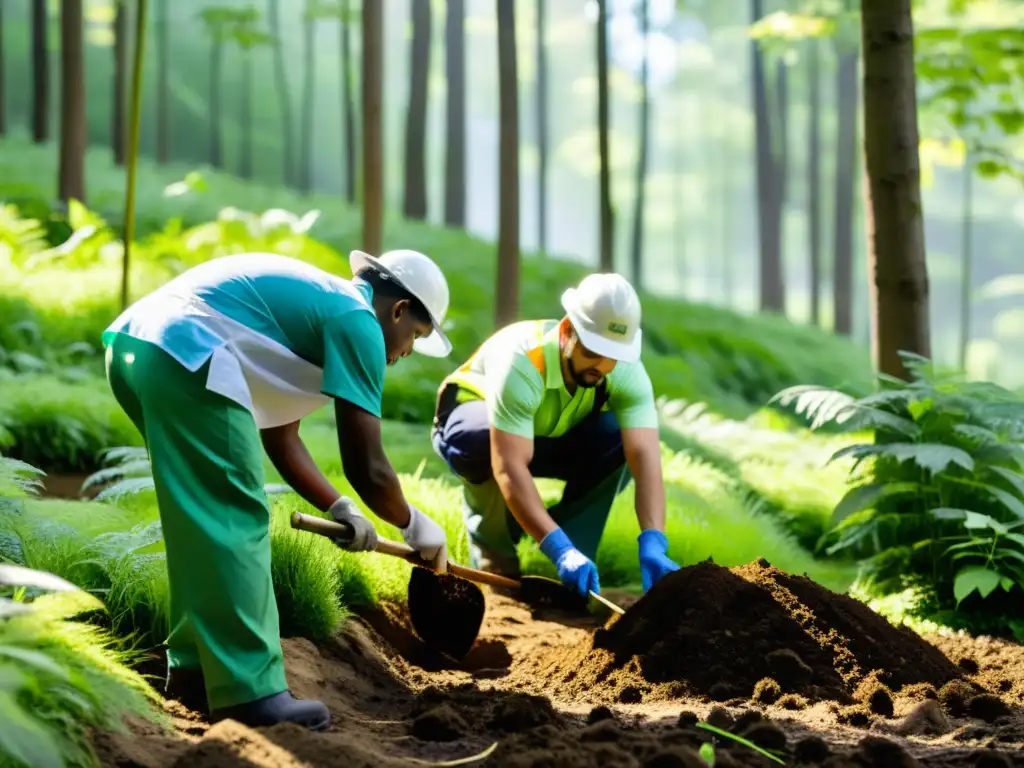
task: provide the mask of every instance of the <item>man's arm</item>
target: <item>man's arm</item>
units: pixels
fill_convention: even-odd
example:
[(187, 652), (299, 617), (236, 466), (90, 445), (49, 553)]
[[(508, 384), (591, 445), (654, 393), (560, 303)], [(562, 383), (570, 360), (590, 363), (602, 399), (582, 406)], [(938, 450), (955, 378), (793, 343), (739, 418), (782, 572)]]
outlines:
[(558, 526), (547, 511), (528, 467), (533, 455), (533, 439), (506, 432), (492, 425), (490, 430), (491, 460), (494, 477), (513, 515), (525, 532), (539, 543)]
[(657, 429), (647, 428), (627, 428), (622, 430), (623, 447), (627, 463), (635, 481), (635, 509), (641, 530), (654, 529), (665, 532), (665, 494), (662, 470), (659, 434)]
[(319, 469), (309, 453), (299, 434), (299, 421), (281, 426), (262, 430), (261, 437), (264, 448), (272, 463), (284, 480), (305, 500), (320, 511), (327, 511), (340, 495)]
[(376, 515), (399, 528), (405, 528), (410, 523), (410, 510), (397, 476), (384, 451), (379, 418), (359, 407), (342, 399), (335, 399), (335, 408), (343, 472), (359, 496)]
[(658, 419), (652, 383), (641, 362), (616, 368), (610, 390), (609, 405), (620, 425), (626, 461), (635, 481), (635, 508), (641, 530), (653, 529), (665, 532), (665, 495), (662, 469)]

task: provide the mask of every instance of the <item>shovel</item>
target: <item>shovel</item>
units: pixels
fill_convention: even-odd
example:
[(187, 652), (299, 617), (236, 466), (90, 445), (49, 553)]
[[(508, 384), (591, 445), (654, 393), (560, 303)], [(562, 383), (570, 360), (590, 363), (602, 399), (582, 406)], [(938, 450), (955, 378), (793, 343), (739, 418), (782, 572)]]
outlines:
[[(591, 591), (587, 599), (572, 592), (559, 582), (545, 577), (527, 576), (518, 580), (448, 562), (448, 574), (439, 574), (408, 545), (379, 538), (375, 552), (401, 558), (414, 565), (408, 588), (408, 606), (411, 624), (416, 633), (427, 646), (458, 659), (463, 658), (473, 646), (482, 624), (485, 606), (482, 592), (472, 581), (516, 592), (523, 602), (568, 610), (589, 610), (603, 617), (607, 628), (625, 612), (620, 607)], [(291, 527), (319, 534), (343, 543), (352, 538), (352, 528), (346, 524), (294, 511), (291, 517)]]

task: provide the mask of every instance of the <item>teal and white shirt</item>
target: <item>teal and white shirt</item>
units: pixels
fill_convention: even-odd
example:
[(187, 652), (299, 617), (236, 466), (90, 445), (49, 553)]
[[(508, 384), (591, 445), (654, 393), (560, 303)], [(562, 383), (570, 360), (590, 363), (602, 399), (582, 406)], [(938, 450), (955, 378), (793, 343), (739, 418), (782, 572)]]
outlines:
[(332, 398), (344, 399), (380, 418), (386, 363), (384, 335), (372, 306), (372, 288), (363, 282), (355, 283), (328, 273), (299, 260), (270, 253), (251, 253), (218, 258), (188, 270), (128, 308), (101, 336), (106, 347), (118, 332), (156, 344), (192, 372), (211, 360), (207, 386), (251, 409), (261, 429), (299, 419)]

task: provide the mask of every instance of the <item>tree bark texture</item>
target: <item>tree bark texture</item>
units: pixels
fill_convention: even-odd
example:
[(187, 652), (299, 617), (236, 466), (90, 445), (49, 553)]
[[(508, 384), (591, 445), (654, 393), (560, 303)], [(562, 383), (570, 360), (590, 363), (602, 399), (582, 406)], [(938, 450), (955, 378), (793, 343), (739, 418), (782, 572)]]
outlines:
[(218, 169), (222, 167), (220, 85), (223, 44), (216, 36), (211, 44), (209, 70), (210, 83), (208, 157), (210, 163), (213, 168)]
[(863, 0), (861, 8), (862, 44), (864, 59), (864, 116), (866, 165), (870, 204), (868, 254), (873, 278), (871, 286), (874, 323), (872, 345), (875, 364), (880, 372), (903, 378), (909, 377), (898, 354), (902, 350), (930, 357), (929, 294), (920, 185), (919, 150), (911, 0)]
[(858, 150), (857, 138), (859, 90), (859, 49), (838, 50), (837, 89), (837, 128), (834, 227), (834, 261), (833, 278), (834, 332), (848, 336), (852, 334), (853, 318), (853, 222)]
[(515, 0), (497, 0), (500, 122), (499, 153), (499, 222), (495, 323), (498, 329), (516, 320), (518, 305), (519, 263), (519, 182), (518, 87), (515, 22)]
[(649, 141), (650, 104), (648, 75), (649, 71), (649, 52), (647, 42), (649, 27), (649, 0), (641, 0), (640, 6), (641, 24), (641, 33), (644, 39), (641, 57), (641, 91), (639, 108), (638, 149), (638, 157), (636, 171), (631, 252), (632, 282), (636, 289), (641, 290), (643, 283), (643, 244), (646, 178)]
[(346, 199), (353, 205), (357, 202), (356, 191), (356, 152), (355, 107), (352, 91), (352, 81), (353, 77), (352, 66), (350, 4), (349, 0), (342, 0), (340, 26), (341, 48), (342, 109), (344, 128), (345, 163), (344, 174)]
[(157, 162), (162, 163), (168, 163), (170, 156), (169, 142), (170, 138), (169, 129), (170, 112), (169, 103), (169, 27), (168, 8), (171, 0), (158, 0), (158, 21), (156, 30), (157, 64), (157, 81), (156, 148)]
[(423, 220), (427, 215), (426, 163), (426, 143), (428, 88), (432, 27), (431, 0), (412, 0), (411, 7), (413, 33), (410, 60), (410, 89), (405, 134), (405, 174), (403, 212), (407, 218)]
[(294, 146), (291, 101), (282, 47), (278, 0), (268, 0), (268, 25), (273, 47), (274, 75), (280, 106), (282, 147), (283, 183), (288, 186), (294, 183), (294, 168), (292, 160)]
[(49, 138), (50, 71), (47, 39), (48, 23), (47, 4), (46, 0), (32, 0), (31, 13), (31, 24), (32, 44), (31, 49), (33, 92), (32, 115), (32, 135), (34, 143), (45, 143)]
[[(751, 42), (752, 48), (756, 159), (756, 170), (758, 197), (759, 267), (760, 307), (762, 311), (784, 312), (783, 265), (781, 247), (781, 221), (782, 201), (779, 196), (782, 191), (779, 176), (779, 162), (774, 150), (771, 110), (767, 85), (764, 58), (757, 40)], [(763, 0), (752, 0), (752, 19), (755, 23), (763, 14)]]
[(974, 200), (973, 185), (974, 168), (973, 157), (968, 149), (962, 173), (963, 187), (963, 207), (961, 241), (961, 261), (960, 334), (959, 355), (958, 359), (961, 370), (966, 370), (971, 333), (971, 319), (973, 284), (973, 204)]
[(299, 156), (296, 180), (300, 189), (305, 192), (310, 192), (312, 185), (312, 173), (313, 155), (316, 69), (316, 31), (315, 0), (306, 0), (303, 32), (304, 74), (301, 110), (301, 123), (299, 139)]
[(598, 127), (599, 156), (600, 160), (599, 187), (600, 254), (599, 263), (601, 271), (610, 272), (614, 270), (614, 215), (611, 201), (609, 136), (610, 132), (610, 101), (607, 27), (608, 23), (607, 0), (597, 0), (598, 11), (597, 32)]
[(118, 0), (115, 7), (113, 56), (114, 60), (113, 99), (111, 134), (112, 149), (115, 165), (123, 166), (125, 157), (125, 141), (124, 137), (125, 117), (125, 99), (127, 24), (127, 8), (124, 0)]
[(445, 33), (446, 76), (447, 88), (445, 162), (445, 192), (444, 223), (449, 226), (463, 228), (466, 221), (466, 192), (465, 147), (466, 143), (465, 58), (465, 0), (448, 0), (447, 5)]
[(83, 13), (82, 0), (61, 0), (60, 38), (61, 42), (61, 127), (59, 165), (59, 198), (66, 203), (72, 198), (85, 202), (85, 186), (84, 163), (87, 144), (84, 59)]
[(821, 196), (821, 122), (822, 102), (820, 68), (820, 41), (815, 37), (807, 41), (808, 52), (807, 75), (809, 83), (809, 122), (808, 195), (809, 243), (810, 320), (813, 325), (821, 326), (822, 241)]
[(536, 6), (537, 22), (536, 50), (537, 86), (536, 123), (538, 158), (538, 251), (542, 254), (547, 253), (547, 230), (548, 148), (548, 71), (546, 40), (546, 0), (537, 0)]
[(363, 195), (362, 208), (363, 220), (362, 249), (373, 255), (380, 255), (382, 242), (384, 187), (383, 148), (383, 121), (382, 112), (384, 77), (383, 69), (384, 13), (383, 4), (378, 0), (363, 0), (362, 50), (362, 98), (363, 132), (362, 160), (363, 164)]

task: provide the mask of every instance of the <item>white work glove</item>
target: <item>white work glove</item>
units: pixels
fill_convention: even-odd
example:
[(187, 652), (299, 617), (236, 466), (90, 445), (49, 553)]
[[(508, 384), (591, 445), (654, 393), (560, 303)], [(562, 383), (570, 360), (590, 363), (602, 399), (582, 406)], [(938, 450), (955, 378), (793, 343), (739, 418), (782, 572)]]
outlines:
[(341, 496), (331, 505), (328, 511), (333, 519), (337, 522), (349, 525), (354, 532), (351, 541), (334, 540), (337, 545), (345, 550), (355, 552), (376, 550), (378, 540), (377, 532), (373, 525), (359, 510), (353, 501), (349, 497)]
[(400, 530), (405, 543), (418, 552), (421, 558), (431, 562), (437, 571), (443, 573), (447, 572), (447, 549), (445, 532), (436, 522), (410, 504), (410, 521), (407, 527)]

